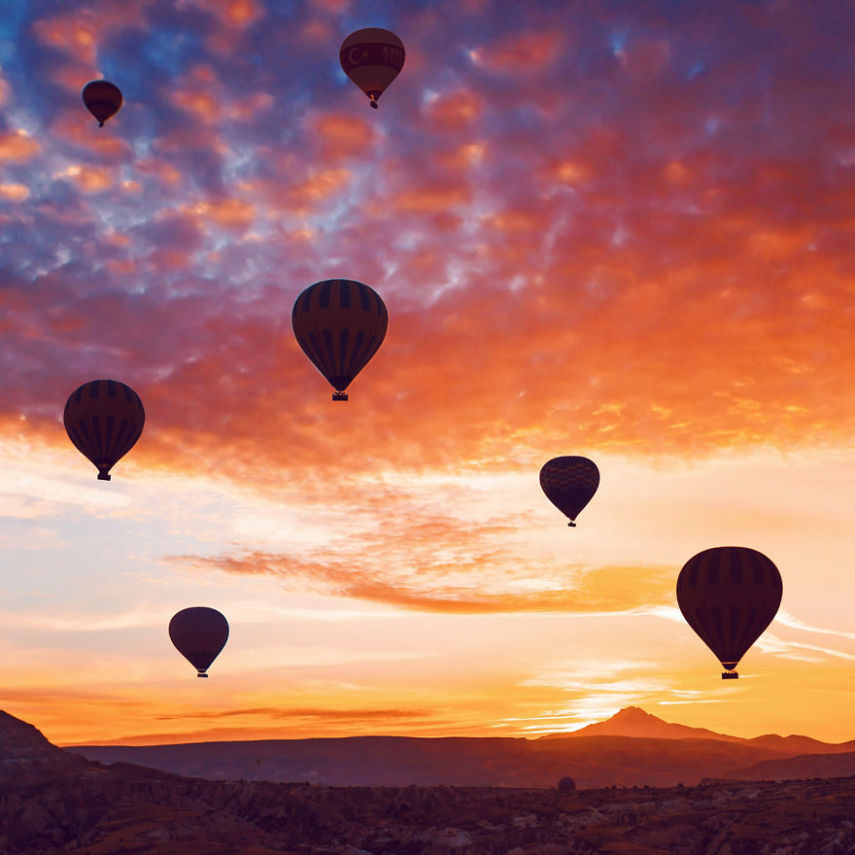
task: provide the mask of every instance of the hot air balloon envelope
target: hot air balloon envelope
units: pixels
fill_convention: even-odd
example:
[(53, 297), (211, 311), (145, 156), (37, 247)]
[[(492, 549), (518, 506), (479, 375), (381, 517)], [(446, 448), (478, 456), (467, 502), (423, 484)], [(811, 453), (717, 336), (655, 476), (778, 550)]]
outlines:
[(679, 573), (676, 590), (678, 605), (686, 621), (717, 657), (725, 670), (722, 679), (738, 678), (735, 668), (738, 662), (775, 617), (782, 598), (782, 580), (776, 565), (767, 557), (752, 548), (729, 546), (707, 549), (690, 558)]
[(348, 400), (344, 391), (379, 348), (384, 339), (388, 323), (388, 314), (384, 302), (372, 288), (359, 282), (342, 279), (332, 279), (315, 283), (301, 293), (295, 302), (292, 312), (292, 325), (295, 336), (301, 348), (336, 391), (332, 400)]
[(395, 34), (388, 30), (380, 28), (365, 28), (352, 33), (346, 37), (340, 48), (340, 64), (347, 75), (367, 96), (373, 109), (378, 107), (378, 98), (399, 73), (404, 64), (405, 50), (402, 42)]
[(197, 670), (197, 677), (207, 677), (207, 670), (226, 644), (229, 634), (229, 627), (226, 618), (216, 609), (198, 606), (186, 608), (175, 614), (170, 622), (168, 630), (171, 641), (178, 650)]
[(141, 435), (145, 420), (145, 413), (140, 397), (128, 386), (116, 380), (94, 380), (79, 387), (67, 400), (64, 412), (64, 426), (74, 446), (97, 467), (99, 480), (110, 480), (109, 472), (113, 465), (133, 447)]
[(118, 87), (105, 80), (96, 80), (89, 83), (83, 88), (82, 97), (85, 105), (89, 111), (99, 121), (99, 127), (102, 127), (105, 121), (118, 112), (123, 102), (122, 94)]
[(600, 477), (598, 467), (588, 458), (577, 456), (563, 456), (551, 459), (540, 469), (540, 483), (544, 493), (551, 502), (568, 517), (570, 526), (575, 526), (575, 518), (589, 502), (598, 488)]

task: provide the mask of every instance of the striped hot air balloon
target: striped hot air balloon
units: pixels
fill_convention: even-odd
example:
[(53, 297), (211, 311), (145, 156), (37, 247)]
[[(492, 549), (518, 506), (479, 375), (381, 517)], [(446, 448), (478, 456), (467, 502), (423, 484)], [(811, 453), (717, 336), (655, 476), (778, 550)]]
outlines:
[(140, 397), (128, 386), (116, 380), (103, 379), (85, 383), (69, 396), (64, 409), (64, 424), (69, 437), (76, 448), (98, 468), (98, 480), (112, 480), (109, 472), (113, 465), (133, 447), (141, 435), (145, 420), (145, 413)]
[(368, 97), (372, 108), (378, 108), (378, 98), (400, 72), (405, 62), (405, 50), (403, 44), (397, 35), (388, 30), (380, 28), (365, 28), (354, 32), (345, 38), (340, 49), (340, 61), (342, 68), (347, 75)]
[(333, 387), (335, 391), (332, 397), (334, 401), (346, 401), (348, 397), (345, 391), (354, 378), (377, 351), (384, 339), (388, 323), (388, 314), (384, 302), (372, 288), (360, 282), (342, 279), (331, 279), (315, 283), (301, 293), (295, 302), (292, 312), (292, 327), (300, 347)]
[(576, 517), (589, 502), (599, 486), (600, 476), (598, 468), (594, 462), (584, 457), (576, 456), (561, 456), (550, 460), (540, 469), (540, 483), (544, 493), (551, 502), (569, 518), (568, 526), (574, 527)]
[(229, 625), (224, 615), (217, 610), (209, 607), (196, 606), (183, 609), (174, 615), (170, 622), (168, 629), (170, 639), (176, 648), (197, 670), (197, 677), (207, 678), (207, 670), (225, 646), (229, 636)]
[(688, 624), (716, 655), (725, 670), (721, 679), (734, 679), (739, 676), (735, 669), (739, 661), (775, 617), (782, 598), (782, 580), (776, 565), (759, 551), (744, 547), (729, 546), (707, 549), (694, 556), (684, 565), (677, 580), (676, 593), (679, 607)]

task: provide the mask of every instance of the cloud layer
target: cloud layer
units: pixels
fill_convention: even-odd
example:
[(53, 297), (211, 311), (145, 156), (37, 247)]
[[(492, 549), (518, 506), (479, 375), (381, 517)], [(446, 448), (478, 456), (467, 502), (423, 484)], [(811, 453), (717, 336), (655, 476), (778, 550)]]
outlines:
[[(3, 231), (3, 417), (27, 416), (40, 441), (63, 443), (55, 418), (70, 390), (94, 376), (116, 376), (140, 391), (150, 417), (137, 454), (148, 463), (264, 478), (269, 471), (412, 464), (430, 466), (532, 464), (544, 443), (561, 436), (569, 446), (647, 454), (709, 452), (723, 447), (836, 442), (851, 436), (855, 409), (847, 378), (852, 371), (854, 130), (844, 120), (853, 61), (841, 39), (852, 13), (842, 5), (813, 20), (794, 2), (703, 9), (662, 2), (649, 17), (607, 3), (580, 16), (540, 7), (520, 26), (475, 3), (458, 19), (439, 8), (396, 10), (387, 23), (405, 36), (408, 63), (376, 114), (336, 66), (337, 43), (350, 22), (348, 6), (296, 6), (287, 21), (261, 3), (134, 3), (117, 8), (98, 2), (79, 15), (40, 6), (24, 13), (6, 83), (0, 154), (6, 170), (0, 202)], [(392, 316), (387, 341), (354, 386), (350, 405), (332, 409), (328, 387), (293, 341), (288, 317), (295, 296), (312, 281), (340, 275), (363, 280), (381, 292)], [(124, 86), (127, 104), (100, 132), (79, 104), (79, 87), (100, 70)]]
[[(790, 636), (822, 622), (842, 626), (848, 544), (837, 500), (852, 485), (844, 465), (812, 464), (812, 507), (785, 500), (799, 479), (777, 477), (808, 447), (848, 456), (855, 430), (855, 126), (852, 122), (855, 8), (831, 1), (819, 13), (798, 0), (585, 4), (394, 3), (322, 0), (284, 4), (254, 0), (94, 0), (79, 7), (48, 0), (16, 5), (0, 24), (0, 447), (4, 472), (0, 540), (26, 586), (7, 593), (16, 633), (39, 632), (26, 616), (33, 603), (56, 597), (51, 631), (72, 633), (88, 621), (93, 650), (102, 632), (142, 632), (173, 605), (160, 589), (234, 590), (372, 601), (415, 622), (535, 621), (557, 612), (580, 623), (651, 620), (671, 606), (681, 553), (748, 530), (774, 547), (800, 614), (768, 641), (766, 654), (789, 667), (848, 665), (852, 652)], [(387, 339), (340, 404), (294, 340), (289, 319), (295, 297), (312, 282), (331, 277), (357, 278), (378, 290), (390, 310)], [(527, 696), (537, 678), (533, 641), (524, 668), (490, 686), (466, 713), (475, 724), (569, 709), (571, 722), (623, 700), (717, 701), (674, 668), (654, 686), (629, 670), (670, 654), (676, 624), (669, 621), (658, 648), (639, 630), (599, 699)], [(60, 420), (65, 399), (80, 384), (98, 377), (122, 379), (141, 394), (148, 418), (141, 441), (117, 467), (109, 495), (69, 444)], [(597, 533), (557, 541), (535, 481), (546, 458), (574, 452), (605, 462)], [(338, 47), (344, 35), (367, 24), (393, 28), (407, 45), (406, 65), (375, 111), (338, 67)], [(333, 705), (328, 689), (282, 706), (283, 711), (342, 711), (342, 728), (419, 715), (433, 700), (404, 704), (396, 693)], [(103, 76), (122, 87), (125, 105), (100, 131), (79, 98), (85, 82)], [(274, 700), (234, 688), (225, 705), (200, 711), (202, 718), (276, 718)], [(175, 720), (194, 708), (166, 711), (160, 701), (122, 713), (124, 687), (114, 698), (115, 733), (145, 733), (140, 710)], [(77, 597), (76, 560), (104, 606), (134, 625), (107, 627)], [(664, 459), (690, 465), (710, 461), (702, 486), (679, 471), (668, 481), (648, 477)], [(65, 702), (43, 690), (47, 665), (34, 665), (38, 685), (27, 697), (61, 721)], [(80, 678), (125, 672), (129, 661), (106, 657)], [(739, 682), (756, 709), (780, 710), (784, 679), (761, 703)], [(613, 642), (604, 628), (575, 638), (580, 648)], [(10, 634), (8, 661), (35, 662), (20, 641)], [(792, 454), (768, 466), (740, 467), (752, 454)], [(89, 688), (75, 715), (80, 722), (101, 703)], [(158, 673), (153, 654), (134, 674)], [(90, 541), (113, 546), (89, 557)]]

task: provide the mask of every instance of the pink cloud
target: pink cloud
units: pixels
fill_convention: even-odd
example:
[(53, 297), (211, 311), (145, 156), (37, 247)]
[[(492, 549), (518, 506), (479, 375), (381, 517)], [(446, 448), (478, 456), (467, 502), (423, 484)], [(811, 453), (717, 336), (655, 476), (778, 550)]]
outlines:
[(31, 138), (23, 131), (0, 133), (0, 161), (9, 161), (13, 162), (26, 161), (35, 155), (40, 149), (38, 142)]
[(524, 76), (530, 72), (539, 70), (553, 61), (562, 47), (562, 39), (557, 32), (526, 32), (503, 37), (479, 49), (475, 56), (476, 62), (492, 70)]

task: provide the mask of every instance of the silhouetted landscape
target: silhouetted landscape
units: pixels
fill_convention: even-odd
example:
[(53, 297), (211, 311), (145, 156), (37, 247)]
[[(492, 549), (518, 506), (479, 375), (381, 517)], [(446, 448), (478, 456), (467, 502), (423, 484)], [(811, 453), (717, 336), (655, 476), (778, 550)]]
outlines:
[[(262, 855), (269, 853), (340, 853), (346, 855), (592, 855), (596, 853), (710, 853), (714, 855), (842, 855), (855, 849), (855, 824), (851, 816), (855, 778), (773, 782), (706, 781), (696, 786), (596, 788), (564, 791), (553, 785), (543, 788), (434, 786), (338, 787), (247, 781), (219, 782), (179, 776), (122, 762), (106, 766), (53, 746), (32, 726), (4, 713), (0, 719), (0, 850), (8, 855), (44, 855), (72, 851), (90, 855), (142, 852), (164, 855), (199, 853), (206, 855)], [(665, 743), (645, 737), (583, 737), (535, 741), (533, 745), (582, 744), (593, 738)], [(690, 738), (671, 740), (691, 753), (701, 744), (729, 741)], [(483, 740), (486, 750), (515, 740)], [(641, 711), (615, 716), (620, 727)]]
[(337, 786), (375, 786), (438, 785), (520, 787), (550, 787), (562, 776), (571, 775), (580, 787), (693, 785), (705, 778), (763, 779), (855, 776), (855, 740), (834, 745), (802, 736), (769, 735), (745, 739), (665, 722), (637, 708), (626, 708), (608, 720), (566, 735), (555, 735), (533, 740), (518, 738), (425, 738), (382, 736), (318, 739), (237, 741), (145, 746), (78, 746), (68, 750), (103, 763), (133, 763), (181, 775), (220, 780), (299, 782)]

